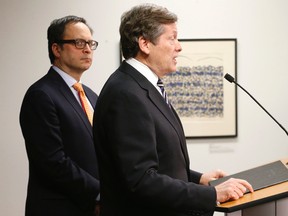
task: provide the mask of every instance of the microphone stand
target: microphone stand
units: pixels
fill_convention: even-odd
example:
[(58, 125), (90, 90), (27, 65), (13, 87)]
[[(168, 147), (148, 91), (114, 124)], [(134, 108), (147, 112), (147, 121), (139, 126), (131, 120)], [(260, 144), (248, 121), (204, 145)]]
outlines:
[(236, 82), (235, 81), (234, 77), (233, 77), (229, 74), (227, 73), (224, 77), (226, 80), (232, 83), (232, 82), (234, 83), (250, 96), (267, 114), (279, 125), (286, 134), (288, 137), (288, 133), (286, 129), (271, 115), (257, 100), (245, 89), (239, 84)]

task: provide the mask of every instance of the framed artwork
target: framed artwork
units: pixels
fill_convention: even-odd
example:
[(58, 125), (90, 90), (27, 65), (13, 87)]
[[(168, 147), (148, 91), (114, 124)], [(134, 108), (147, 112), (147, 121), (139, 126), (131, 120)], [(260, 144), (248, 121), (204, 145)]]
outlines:
[(236, 86), (230, 83), (224, 79), (224, 75), (228, 73), (236, 79), (237, 71), (237, 39), (179, 39), (182, 49), (177, 59), (177, 71), (169, 74), (162, 79), (170, 102), (172, 104), (179, 116), (183, 125), (186, 138), (208, 138), (237, 137), (237, 91)]

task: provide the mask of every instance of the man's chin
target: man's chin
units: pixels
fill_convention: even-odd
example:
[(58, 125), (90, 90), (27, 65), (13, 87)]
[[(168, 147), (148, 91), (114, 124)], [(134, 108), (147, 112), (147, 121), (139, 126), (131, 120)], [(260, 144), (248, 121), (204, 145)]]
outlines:
[(88, 70), (91, 66), (91, 64), (86, 64), (82, 66), (83, 71), (84, 70)]

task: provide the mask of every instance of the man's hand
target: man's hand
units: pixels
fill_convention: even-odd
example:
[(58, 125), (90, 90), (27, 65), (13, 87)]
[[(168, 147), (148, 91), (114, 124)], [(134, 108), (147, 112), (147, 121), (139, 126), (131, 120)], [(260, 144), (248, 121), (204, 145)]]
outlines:
[(246, 180), (231, 178), (230, 179), (216, 186), (215, 187), (217, 195), (217, 201), (221, 203), (229, 200), (236, 200), (242, 197), (246, 191), (247, 189), (251, 192), (255, 192), (254, 191), (251, 185)]
[(214, 171), (213, 171), (206, 173), (203, 174), (200, 179), (200, 184), (205, 185), (209, 185), (209, 182), (213, 180), (215, 180), (219, 178), (221, 178), (227, 175), (226, 174), (226, 173), (221, 170), (216, 170)]

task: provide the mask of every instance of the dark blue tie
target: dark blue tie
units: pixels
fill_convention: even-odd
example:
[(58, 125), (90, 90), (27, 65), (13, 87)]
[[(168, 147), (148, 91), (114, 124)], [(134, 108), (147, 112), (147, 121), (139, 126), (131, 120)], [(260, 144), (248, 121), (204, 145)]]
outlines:
[(166, 92), (164, 88), (164, 85), (161, 79), (158, 79), (157, 85), (160, 89), (162, 93), (162, 95), (165, 101), (168, 105), (170, 108), (170, 102), (169, 104), (168, 98)]

